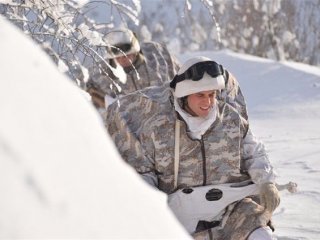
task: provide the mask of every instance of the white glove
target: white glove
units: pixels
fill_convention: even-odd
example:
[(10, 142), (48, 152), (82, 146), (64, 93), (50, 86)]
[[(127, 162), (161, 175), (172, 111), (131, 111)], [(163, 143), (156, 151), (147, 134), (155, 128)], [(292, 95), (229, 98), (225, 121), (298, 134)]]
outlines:
[(262, 183), (260, 187), (260, 204), (265, 207), (265, 210), (271, 212), (271, 213), (277, 208), (280, 203), (280, 196), (277, 187), (272, 183)]

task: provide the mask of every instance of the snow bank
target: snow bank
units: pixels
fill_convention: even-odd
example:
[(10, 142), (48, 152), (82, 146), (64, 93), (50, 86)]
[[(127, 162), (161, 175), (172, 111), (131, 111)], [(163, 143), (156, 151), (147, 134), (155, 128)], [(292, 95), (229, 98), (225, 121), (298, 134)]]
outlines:
[(1, 71), (0, 106), (1, 111), (0, 126), (0, 238), (129, 238), (150, 239), (155, 238), (170, 239), (188, 239), (188, 236), (167, 208), (165, 195), (150, 188), (140, 179), (136, 173), (121, 160), (107, 134), (98, 114), (77, 87), (68, 79), (57, 71), (55, 66), (35, 44), (2, 18), (0, 18), (0, 57)]

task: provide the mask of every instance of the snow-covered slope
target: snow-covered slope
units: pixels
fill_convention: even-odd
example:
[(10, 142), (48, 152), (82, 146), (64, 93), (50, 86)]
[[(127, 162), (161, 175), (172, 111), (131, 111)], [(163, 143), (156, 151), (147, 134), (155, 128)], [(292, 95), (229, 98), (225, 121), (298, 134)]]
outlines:
[(171, 239), (188, 239), (188, 236), (167, 208), (166, 195), (152, 189), (143, 182), (134, 171), (121, 160), (113, 144), (107, 135), (98, 114), (77, 87), (68, 79), (59, 73), (54, 65), (49, 59), (35, 44), (2, 18), (0, 18), (0, 62), (1, 66), (0, 111), (0, 227), (0, 239), (53, 239), (81, 238), (86, 239), (101, 238), (108, 239), (123, 238), (150, 239), (154, 238)]

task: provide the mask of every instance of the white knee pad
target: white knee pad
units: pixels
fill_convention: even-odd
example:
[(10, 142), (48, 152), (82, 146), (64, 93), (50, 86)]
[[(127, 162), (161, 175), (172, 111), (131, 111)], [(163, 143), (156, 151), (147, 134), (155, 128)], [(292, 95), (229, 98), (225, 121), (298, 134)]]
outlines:
[(272, 230), (268, 227), (261, 227), (255, 230), (249, 235), (248, 240), (274, 240), (276, 239), (272, 237)]

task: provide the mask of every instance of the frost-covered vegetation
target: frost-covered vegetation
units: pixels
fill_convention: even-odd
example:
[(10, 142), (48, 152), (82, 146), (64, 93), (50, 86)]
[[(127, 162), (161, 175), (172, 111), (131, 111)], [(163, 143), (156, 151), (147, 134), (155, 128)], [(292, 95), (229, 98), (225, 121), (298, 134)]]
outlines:
[(152, 40), (166, 43), (174, 53), (179, 54), (186, 51), (215, 50), (226, 48), (236, 51), (278, 60), (290, 60), (307, 63), (313, 65), (320, 65), (320, 56), (318, 52), (320, 41), (320, 32), (316, 31), (320, 23), (320, 0), (301, 1), (297, 0), (254, 0), (250, 1), (242, 0), (227, 1), (193, 0), (176, 1), (164, 0), (151, 1), (145, 0), (106, 0), (102, 1), (48, 0), (0, 0), (0, 14), (4, 15), (22, 29), (44, 48), (57, 64), (60, 70), (67, 73), (84, 90), (89, 74), (88, 69), (95, 64), (104, 60), (106, 42), (103, 41), (103, 35), (111, 29), (123, 25), (133, 29), (141, 40)]
[[(320, 65), (320, 57), (319, 53), (320, 39), (320, 32), (317, 30), (320, 25), (320, 0), (307, 0), (303, 1), (297, 0), (226, 0), (201, 1), (195, 0), (188, 0), (186, 5), (181, 4), (184, 1), (155, 1), (141, 0), (143, 8), (140, 17), (140, 25), (136, 27), (138, 33), (143, 28), (148, 28), (154, 40), (169, 43), (174, 41), (179, 43), (180, 51), (201, 50), (212, 50), (226, 48), (238, 52), (279, 60), (288, 60), (306, 63), (313, 65)], [(221, 41), (217, 41), (220, 37)]]

